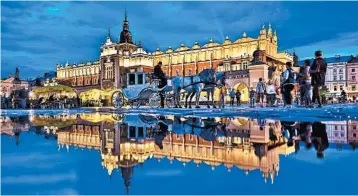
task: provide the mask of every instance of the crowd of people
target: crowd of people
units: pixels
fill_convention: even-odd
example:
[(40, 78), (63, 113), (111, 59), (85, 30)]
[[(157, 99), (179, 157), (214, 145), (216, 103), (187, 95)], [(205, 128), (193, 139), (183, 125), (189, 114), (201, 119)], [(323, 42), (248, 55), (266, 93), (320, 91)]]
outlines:
[[(285, 71), (281, 75), (279, 88), (274, 85), (272, 80), (268, 81), (267, 85), (260, 77), (255, 90), (252, 86), (249, 93), (250, 99), (250, 107), (255, 107), (258, 103), (262, 108), (264, 105), (264, 97), (266, 94), (266, 106), (277, 106), (280, 101), (282, 100), (284, 107), (292, 107), (293, 102), (293, 91), (297, 83), (299, 85), (300, 105), (307, 107), (314, 107), (315, 102), (317, 101), (318, 105), (317, 107), (322, 107), (322, 101), (321, 90), (325, 83), (325, 78), (327, 67), (327, 62), (321, 57), (323, 56), (322, 51), (316, 51), (314, 60), (311, 65), (310, 60), (305, 60), (303, 68), (302, 66), (298, 73), (294, 71), (292, 62), (287, 62)], [(282, 95), (280, 98), (280, 93)]]
[[(300, 98), (299, 103), (300, 106), (309, 107), (314, 107), (315, 103), (318, 103), (317, 107), (321, 108), (326, 101), (321, 95), (322, 88), (325, 84), (325, 77), (327, 68), (327, 64), (323, 57), (322, 51), (316, 51), (314, 55), (315, 57), (312, 63), (308, 60), (304, 60), (304, 65), (297, 73), (293, 68), (292, 62), (287, 62), (285, 71), (281, 73), (280, 81), (280, 85), (276, 86), (274, 81), (270, 79), (267, 83), (261, 78), (260, 78), (255, 88), (251, 87), (249, 90), (249, 106), (254, 107), (257, 105), (261, 107), (265, 105), (269, 107), (277, 106), (282, 103), (286, 107), (291, 108), (294, 101), (293, 96), (293, 92), (296, 86), (299, 86), (298, 94)], [(234, 106), (236, 101), (236, 105), (240, 107), (242, 92), (238, 89), (228, 88), (225, 82), (225, 78), (222, 78), (221, 85), (217, 86), (220, 90), (219, 103), (219, 108), (225, 108), (226, 98), (228, 95), (230, 99), (230, 106)], [(164, 72), (161, 69), (161, 62), (154, 68), (154, 74), (161, 80), (160, 85), (161, 87), (167, 84)], [(341, 100), (346, 101), (346, 93), (342, 91)], [(162, 96), (161, 106), (164, 107), (164, 97)]]

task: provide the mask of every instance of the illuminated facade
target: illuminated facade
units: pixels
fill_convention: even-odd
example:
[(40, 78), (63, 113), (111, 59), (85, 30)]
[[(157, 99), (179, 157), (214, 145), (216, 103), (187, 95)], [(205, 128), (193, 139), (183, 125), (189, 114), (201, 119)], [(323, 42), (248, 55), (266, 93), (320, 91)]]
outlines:
[[(196, 74), (206, 68), (214, 68), (218, 71), (231, 72), (237, 79), (235, 71), (248, 72), (250, 66), (261, 65), (251, 74), (238, 74), (244, 78), (250, 78), (250, 80), (238, 80), (232, 87), (241, 82), (250, 87), (255, 85), (259, 77), (268, 78), (269, 67), (281, 72), (284, 64), (288, 61), (293, 61), (293, 56), (285, 52), (281, 53), (278, 52), (278, 37), (276, 31), (269, 25), (268, 29), (263, 25), (257, 38), (248, 37), (244, 31), (241, 37), (232, 42), (227, 36), (223, 43), (218, 43), (211, 39), (205, 44), (201, 46), (196, 42), (191, 46), (186, 46), (182, 43), (179, 48), (175, 49), (170, 46), (164, 50), (157, 48), (154, 52), (150, 53), (146, 52), (142, 47), (140, 41), (137, 45), (133, 43), (128, 21), (126, 13), (119, 42), (113, 42), (109, 31), (106, 41), (101, 47), (100, 59), (94, 62), (69, 65), (68, 61), (65, 66), (57, 64), (57, 77), (59, 81), (66, 82), (81, 91), (85, 91), (91, 88), (99, 88), (103, 90), (120, 88), (123, 87), (126, 80), (125, 73), (139, 71), (151, 72), (156, 64), (160, 61), (163, 63), (163, 70), (167, 76), (172, 77), (178, 75), (189, 75), (189, 73)], [(253, 64), (255, 50), (261, 58)]]
[(347, 66), (347, 93), (349, 98), (352, 98), (353, 96), (358, 97), (358, 60), (358, 56), (354, 57), (352, 56), (351, 60), (348, 61)]
[[(226, 124), (226, 130), (231, 133), (226, 136), (219, 136), (209, 141), (196, 134), (187, 134), (175, 133), (175, 124), (171, 117), (166, 118), (165, 121), (169, 122), (167, 132), (162, 138), (160, 145), (152, 132), (158, 125), (155, 123), (144, 122), (141, 117), (133, 116), (116, 117), (116, 120), (109, 121), (104, 119), (113, 119), (110, 114), (100, 114), (93, 115), (87, 114), (88, 117), (81, 116), (75, 125), (66, 129), (62, 129), (57, 132), (59, 149), (66, 147), (68, 151), (71, 146), (82, 148), (95, 149), (101, 153), (102, 162), (102, 166), (107, 169), (109, 177), (117, 169), (121, 170), (127, 192), (130, 186), (130, 181), (134, 170), (134, 166), (143, 164), (148, 159), (154, 157), (159, 161), (163, 158), (167, 158), (171, 162), (175, 160), (182, 162), (183, 166), (191, 162), (195, 163), (198, 167), (202, 164), (208, 164), (213, 170), (218, 166), (223, 165), (230, 171), (234, 167), (244, 170), (246, 174), (253, 170), (257, 170), (261, 171), (265, 182), (270, 179), (272, 183), (279, 170), (279, 155), (287, 155), (295, 151), (295, 146), (288, 147), (285, 140), (282, 135), (278, 136), (278, 142), (271, 142), (268, 135), (268, 130), (271, 125), (260, 130), (257, 122), (244, 118), (222, 121), (224, 119), (217, 119), (213, 122), (221, 121)], [(275, 129), (276, 133), (280, 135), (280, 127), (276, 125)]]

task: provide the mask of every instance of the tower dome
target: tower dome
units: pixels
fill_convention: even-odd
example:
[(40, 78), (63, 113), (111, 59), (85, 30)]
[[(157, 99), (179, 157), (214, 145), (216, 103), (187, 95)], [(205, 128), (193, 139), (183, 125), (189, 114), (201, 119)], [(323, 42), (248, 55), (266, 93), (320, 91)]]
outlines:
[(127, 12), (125, 9), (125, 17), (123, 23), (123, 29), (120, 35), (120, 43), (128, 43), (133, 44), (132, 37), (132, 35), (130, 31), (129, 30), (129, 25), (127, 19)]

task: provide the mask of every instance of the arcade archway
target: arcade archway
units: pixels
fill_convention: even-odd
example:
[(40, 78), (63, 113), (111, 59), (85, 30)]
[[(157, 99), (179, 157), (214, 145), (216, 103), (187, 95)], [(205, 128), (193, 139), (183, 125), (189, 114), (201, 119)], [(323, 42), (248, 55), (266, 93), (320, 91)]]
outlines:
[(239, 90), (241, 93), (241, 101), (244, 102), (248, 102), (249, 100), (249, 90), (248, 86), (244, 83), (241, 82), (239, 83), (235, 85), (234, 85), (233, 89), (234, 87), (235, 91)]
[[(243, 82), (239, 82), (232, 87), (227, 87), (227, 91), (226, 102), (228, 102), (230, 101), (230, 97), (229, 94), (232, 88), (235, 90), (235, 93), (238, 89), (241, 93), (241, 102), (248, 102), (249, 100), (249, 90), (248, 86), (244, 83)], [(215, 87), (214, 96), (215, 101), (219, 101), (220, 99), (220, 89)], [(236, 102), (236, 97), (235, 99), (235, 104)]]

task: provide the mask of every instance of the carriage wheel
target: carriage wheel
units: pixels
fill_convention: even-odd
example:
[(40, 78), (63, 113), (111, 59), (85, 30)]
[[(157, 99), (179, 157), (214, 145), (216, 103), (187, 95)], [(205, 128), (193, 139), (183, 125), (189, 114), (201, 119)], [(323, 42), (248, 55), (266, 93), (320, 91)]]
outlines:
[(137, 100), (133, 101), (130, 103), (130, 105), (132, 109), (136, 109), (140, 107), (141, 106), (141, 102)]
[(166, 106), (169, 108), (174, 108), (175, 104), (174, 96), (171, 95), (165, 98), (167, 99), (165, 100), (166, 102)]
[(149, 98), (149, 103), (150, 107), (155, 108), (161, 107), (160, 106), (160, 97), (159, 93), (152, 93)]
[(113, 92), (112, 99), (112, 106), (118, 109), (123, 107), (125, 102), (123, 93), (119, 91), (118, 91), (114, 93)]

